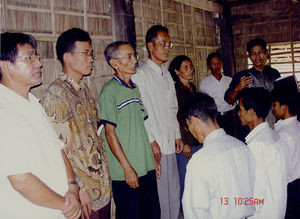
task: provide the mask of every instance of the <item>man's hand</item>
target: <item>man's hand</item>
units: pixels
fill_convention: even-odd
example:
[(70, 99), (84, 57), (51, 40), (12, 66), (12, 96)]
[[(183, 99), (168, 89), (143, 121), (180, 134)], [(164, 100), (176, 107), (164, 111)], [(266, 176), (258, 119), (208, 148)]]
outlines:
[(126, 183), (132, 188), (136, 188), (139, 187), (138, 177), (136, 172), (131, 166), (129, 167), (125, 169), (124, 168), (125, 179)]
[(81, 214), (81, 218), (83, 219), (87, 218), (88, 219), (92, 212), (92, 200), (87, 190), (85, 189), (81, 190), (80, 189), (79, 196), (81, 204), (82, 211)]
[(184, 144), (181, 138), (175, 140), (176, 146), (176, 153), (180, 153), (183, 149)]
[(159, 146), (156, 141), (153, 141), (151, 144), (151, 146), (154, 157), (157, 161), (158, 162), (160, 162), (161, 158), (161, 151)]
[(242, 77), (241, 77), (240, 81), (237, 86), (236, 85), (235, 91), (240, 91), (247, 87), (252, 83), (253, 79), (251, 76), (244, 76)]
[(156, 173), (156, 178), (159, 179), (161, 175), (161, 171), (162, 173), (161, 168), (160, 162), (159, 162), (154, 158), (155, 169)]
[(183, 152), (182, 150), (184, 156), (187, 158), (191, 157), (192, 153), (191, 148), (189, 144), (185, 144), (183, 148)]
[(78, 196), (78, 192), (77, 189), (71, 188), (72, 185), (70, 185), (70, 187), (68, 191), (65, 196), (65, 208), (62, 212), (67, 219), (76, 219), (80, 217), (81, 213), (81, 207)]

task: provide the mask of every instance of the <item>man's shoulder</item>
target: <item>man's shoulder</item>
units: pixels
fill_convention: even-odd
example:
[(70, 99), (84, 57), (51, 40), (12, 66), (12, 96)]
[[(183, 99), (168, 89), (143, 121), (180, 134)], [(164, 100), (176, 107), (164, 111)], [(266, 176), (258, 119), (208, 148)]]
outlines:
[(116, 91), (116, 90), (119, 86), (118, 87), (118, 82), (113, 78), (111, 79), (103, 86), (101, 90), (100, 95), (104, 93), (108, 93), (108, 92), (110, 93)]

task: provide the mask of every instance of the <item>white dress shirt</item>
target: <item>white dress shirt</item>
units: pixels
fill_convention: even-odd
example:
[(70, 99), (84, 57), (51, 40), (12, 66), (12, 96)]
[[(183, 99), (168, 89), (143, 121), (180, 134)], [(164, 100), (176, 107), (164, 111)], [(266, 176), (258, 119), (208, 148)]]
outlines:
[(283, 142), (282, 147), (283, 145), (283, 151), (285, 152), (287, 164), (288, 174), (288, 181), (291, 182), (295, 180), (300, 178), (300, 124), (298, 121), (296, 116), (283, 120), (280, 120), (274, 125), (275, 131), (279, 134), (281, 139)]
[(218, 111), (222, 114), (223, 113), (233, 109), (234, 107), (233, 105), (229, 105), (224, 99), (224, 96), (226, 91), (229, 87), (230, 81), (231, 83), (232, 78), (228, 76), (226, 76), (222, 74), (221, 80), (220, 81), (216, 79), (213, 75), (208, 76), (201, 81), (199, 87), (200, 85), (200, 91), (206, 93), (214, 99), (217, 106)]
[(0, 130), (1, 140), (0, 153), (1, 157), (0, 162), (0, 218), (6, 219), (11, 218), (17, 219), (38, 218), (48, 219), (65, 218), (59, 210), (42, 207), (34, 204), (22, 196), (18, 191), (14, 190), (9, 181), (7, 176), (16, 174), (31, 173), (37, 177), (56, 193), (64, 196), (68, 189), (68, 184), (65, 165), (62, 156), (61, 151), (63, 144), (58, 138), (44, 110), (40, 104), (38, 99), (29, 93), (29, 100), (27, 100), (13, 91), (0, 84)]
[(283, 219), (285, 214), (287, 195), (287, 181), (285, 161), (280, 143), (280, 137), (274, 130), (270, 128), (268, 122), (263, 122), (254, 128), (246, 137), (246, 142), (254, 157), (256, 166), (254, 186), (254, 198), (264, 199), (264, 205), (256, 205), (256, 211), (252, 218), (259, 219)]
[(163, 154), (171, 154), (175, 153), (175, 139), (181, 138), (179, 126), (177, 119), (178, 106), (174, 84), (170, 74), (164, 64), (160, 67), (151, 60), (149, 58), (144, 64), (137, 69), (137, 73), (131, 78), (139, 87), (143, 103), (144, 103), (148, 112), (149, 118), (145, 121), (145, 125), (150, 142), (156, 140)]
[[(204, 138), (203, 148), (195, 153), (192, 157), (187, 166), (187, 170), (185, 180), (185, 185), (183, 197), (183, 203), (184, 219), (240, 219), (254, 214), (255, 206), (245, 203), (246, 199), (253, 197), (254, 175), (254, 169), (255, 165), (251, 153), (245, 144), (238, 140), (226, 134), (223, 129), (217, 129)], [(243, 204), (239, 205), (237, 199), (243, 199)]]

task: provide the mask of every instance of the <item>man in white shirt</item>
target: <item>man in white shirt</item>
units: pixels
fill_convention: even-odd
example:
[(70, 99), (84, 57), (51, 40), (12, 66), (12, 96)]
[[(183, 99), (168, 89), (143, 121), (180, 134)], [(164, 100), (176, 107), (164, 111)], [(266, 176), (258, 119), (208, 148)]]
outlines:
[(299, 199), (300, 201), (300, 124), (297, 119), (297, 111), (299, 111), (299, 95), (297, 85), (294, 76), (290, 76), (290, 77), (279, 80), (274, 83), (275, 88), (271, 91), (272, 97), (272, 109), (276, 119), (280, 119), (274, 125), (275, 130), (279, 135), (283, 143), (282, 145), (285, 157), (287, 163), (288, 179), (289, 184), (288, 185), (287, 208), (285, 217), (286, 219), (293, 218), (300, 218), (300, 210), (299, 208), (300, 204)]
[(191, 100), (186, 103), (185, 111), (186, 122), (190, 131), (199, 142), (203, 144), (203, 148), (194, 154), (188, 164), (187, 169), (183, 199), (184, 219), (208, 218), (212, 219), (229, 218), (234, 218), (238, 219), (253, 215), (255, 210), (253, 197), (254, 169), (255, 165), (251, 153), (244, 143), (226, 134), (224, 130), (218, 125), (217, 120), (218, 111), (213, 99), (208, 95), (204, 93), (197, 93)]
[(78, 218), (81, 213), (80, 204), (78, 200), (78, 189), (74, 180), (74, 175), (68, 159), (62, 150), (62, 145), (52, 127), (44, 110), (40, 104), (38, 99), (29, 92), (31, 87), (41, 84), (42, 64), (36, 50), (36, 41), (32, 36), (20, 33), (6, 33), (1, 34), (1, 39), (0, 76), (1, 80), (0, 89), (0, 122), (1, 143), (0, 152), (1, 156), (0, 163), (0, 194), (1, 218), (27, 219), (32, 218), (41, 218), (45, 219), (62, 218), (62, 212), (66, 218)]
[(132, 76), (133, 81), (137, 84), (140, 90), (143, 103), (145, 104), (149, 117), (145, 124), (155, 159), (161, 163), (161, 177), (157, 180), (159, 197), (161, 209), (161, 219), (176, 219), (179, 215), (180, 200), (179, 179), (177, 164), (175, 153), (181, 153), (183, 146), (183, 142), (181, 138), (179, 126), (176, 115), (178, 110), (178, 106), (176, 97), (176, 93), (173, 81), (164, 63), (168, 61), (168, 54), (172, 46), (167, 28), (160, 25), (155, 25), (148, 30), (146, 36), (146, 44), (149, 55), (149, 59), (142, 66), (137, 69), (137, 73)]
[(264, 219), (268, 218), (276, 219), (280, 219), (284, 218), (286, 206), (287, 194), (286, 169), (285, 161), (279, 136), (274, 130), (270, 128), (268, 123), (264, 121), (270, 111), (271, 103), (270, 96), (267, 90), (263, 88), (246, 88), (240, 93), (239, 106), (240, 108), (239, 113), (241, 124), (249, 127), (251, 131), (246, 137), (246, 142), (254, 157), (256, 166), (255, 170), (254, 193), (254, 199), (264, 200), (262, 204), (256, 206), (256, 211), (253, 218), (258, 219)]
[(203, 79), (200, 83), (200, 91), (206, 93), (211, 96), (214, 100), (216, 104), (218, 111), (223, 115), (234, 108), (233, 105), (228, 104), (224, 99), (224, 95), (226, 90), (227, 90), (232, 79), (231, 77), (227, 76), (226, 76), (222, 73), (223, 63), (222, 59), (220, 54), (214, 52), (214, 53), (209, 54), (207, 58), (207, 64), (208, 68), (211, 72), (211, 75), (208, 76)]

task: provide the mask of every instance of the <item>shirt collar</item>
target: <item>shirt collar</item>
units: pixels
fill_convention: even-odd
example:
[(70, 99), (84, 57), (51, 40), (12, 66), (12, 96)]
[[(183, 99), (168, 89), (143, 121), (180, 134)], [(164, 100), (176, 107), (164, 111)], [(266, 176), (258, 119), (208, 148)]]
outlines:
[(80, 89), (84, 89), (84, 87), (85, 87), (83, 82), (81, 81), (78, 82), (78, 83), (75, 81), (70, 77), (66, 74), (62, 72), (60, 72), (59, 75), (59, 79), (60, 79), (65, 82), (69, 85), (74, 89), (77, 91), (82, 90)]
[(208, 134), (205, 138), (203, 143), (204, 147), (206, 144), (209, 144), (209, 142), (217, 137), (222, 136), (220, 135), (224, 135), (226, 134), (223, 128), (218, 128), (220, 129), (217, 129)]
[[(120, 84), (128, 88), (130, 88), (124, 81), (115, 74), (114, 74), (113, 78)], [(136, 88), (136, 84), (130, 79), (130, 81), (129, 82), (133, 90), (134, 87), (135, 88)]]
[(256, 136), (254, 135), (256, 135), (263, 129), (270, 126), (269, 125), (267, 122), (264, 122), (262, 123), (257, 126), (247, 135), (245, 139), (247, 144), (248, 143)]
[(162, 74), (166, 73), (164, 72), (166, 69), (163, 63), (161, 66), (159, 66), (154, 62), (150, 59), (147, 59), (146, 63), (153, 69), (155, 73), (160, 73), (158, 74), (164, 73)]
[(282, 120), (282, 119), (276, 122), (274, 125), (275, 130), (278, 130), (282, 128), (282, 127), (290, 124), (297, 121), (297, 116), (293, 116), (295, 117), (291, 117), (287, 119)]

